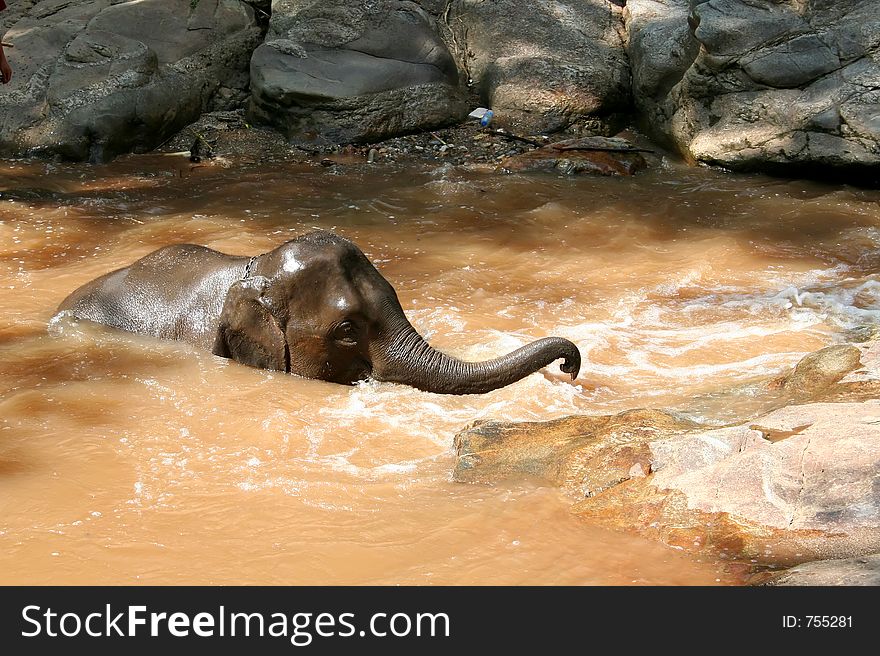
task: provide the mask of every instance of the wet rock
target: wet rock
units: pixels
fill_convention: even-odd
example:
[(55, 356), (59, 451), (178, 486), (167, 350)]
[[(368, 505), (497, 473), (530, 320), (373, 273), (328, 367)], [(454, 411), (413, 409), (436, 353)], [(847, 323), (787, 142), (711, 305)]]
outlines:
[(251, 60), (252, 94), (250, 114), (254, 120), (274, 126), (291, 139), (304, 142), (343, 143), (376, 141), (398, 134), (425, 129), (462, 119), (468, 111), (463, 101), (455, 61), (443, 41), (433, 17), (416, 4), (399, 0), (377, 0), (365, 4), (334, 0), (319, 3), (302, 0), (280, 0), (275, 2), (266, 41), (256, 49)]
[(530, 478), (548, 484), (561, 486), (579, 496), (595, 494), (632, 477), (642, 477), (650, 471), (651, 454), (648, 443), (661, 437), (693, 429), (695, 424), (665, 412), (653, 410), (632, 410), (613, 416), (574, 416), (553, 421), (513, 423), (494, 421), (478, 422), (456, 435), (455, 446), (457, 459), (453, 476), (456, 481), (489, 483), (515, 478)]
[(226, 165), (226, 158), (234, 158), (241, 163), (292, 161), (297, 159), (296, 154), (300, 151), (295, 151), (273, 130), (249, 124), (245, 117), (243, 109), (232, 111), (216, 111), (202, 114), (197, 121), (191, 124), (166, 142), (156, 150), (171, 155), (189, 155), (194, 141), (200, 136), (210, 144), (213, 151), (218, 157), (214, 162), (220, 165)]
[(837, 345), (825, 348), (808, 355), (799, 362), (793, 373), (788, 376), (783, 384), (783, 388), (787, 392), (802, 396), (814, 395), (843, 379), (846, 375), (860, 367), (861, 350), (853, 345)]
[(625, 140), (616, 138), (588, 137), (577, 139), (570, 139), (545, 146), (532, 151), (504, 158), (501, 163), (502, 169), (513, 172), (544, 171), (557, 171), (569, 174), (579, 174), (584, 173), (611, 176), (630, 176), (647, 167), (647, 163), (641, 153)]
[(853, 558), (818, 561), (799, 565), (774, 576), (763, 584), (779, 586), (876, 586), (880, 585), (880, 553)]
[(614, 134), (620, 113), (627, 111), (630, 101), (629, 66), (624, 49), (620, 8), (610, 3), (597, 0), (575, 3), (552, 1), (527, 4), (516, 0), (453, 0), (448, 18), (453, 37), (473, 85), (480, 94), (481, 103), (495, 112), (495, 124), (519, 133), (555, 132), (575, 125), (595, 134)]
[(190, 153), (189, 158), (191, 162), (198, 163), (202, 161), (202, 159), (210, 159), (215, 157), (215, 153), (212, 144), (200, 134), (198, 134), (190, 148)]
[(799, 4), (773, 0), (693, 2), (686, 0), (629, 0), (625, 15), (636, 103), (652, 132), (677, 146), (689, 159), (741, 170), (810, 171), (827, 176), (828, 169), (875, 177), (880, 158), (880, 121), (875, 110), (880, 97), (880, 29), (874, 0), (845, 0), (833, 3), (811, 3), (807, 12)]
[[(677, 548), (717, 553), (751, 562), (786, 566), (811, 560), (843, 557), (880, 551), (880, 498), (876, 476), (880, 468), (880, 400), (873, 398), (863, 401), (788, 405), (743, 424), (717, 428), (702, 426), (658, 410), (631, 411), (614, 416), (570, 417), (549, 422), (520, 423), (479, 422), (455, 437), (457, 461), (453, 478), (461, 482), (496, 483), (503, 480), (528, 478), (560, 487), (577, 500), (571, 512), (606, 526), (637, 532)], [(807, 359), (802, 371), (818, 371), (821, 385), (838, 379), (854, 360), (849, 349), (834, 348)], [(870, 364), (849, 375), (861, 378), (875, 374)], [(813, 366), (822, 361), (844, 363), (840, 366)], [(870, 363), (873, 345), (862, 357)]]
[(454, 441), (456, 464), (453, 476), (455, 481), (490, 483), (514, 477), (528, 477), (552, 484), (561, 484), (560, 471), (569, 445), (587, 439), (607, 423), (608, 417), (570, 417), (554, 421), (513, 423), (497, 421), (478, 421), (456, 435)]
[(7, 32), (4, 39), (15, 43), (15, 77), (0, 96), (0, 155), (57, 155), (71, 159), (101, 161), (127, 151), (151, 150), (209, 108), (220, 90), (227, 89), (233, 96), (247, 87), (247, 61), (260, 36), (251, 7), (234, 0), (200, 0), (195, 6), (188, 0), (145, 0), (116, 2), (96, 0), (75, 3), (58, 0), (37, 1)]
[[(874, 340), (860, 346), (861, 353), (859, 366), (850, 371), (837, 381), (830, 385), (819, 389), (813, 396), (813, 400), (829, 402), (865, 401), (880, 398), (880, 341)], [(841, 366), (846, 367), (845, 360)]]

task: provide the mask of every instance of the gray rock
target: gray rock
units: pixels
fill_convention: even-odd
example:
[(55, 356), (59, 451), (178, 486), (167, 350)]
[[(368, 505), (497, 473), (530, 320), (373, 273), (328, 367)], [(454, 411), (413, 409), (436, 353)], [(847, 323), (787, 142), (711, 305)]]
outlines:
[(263, 12), (266, 16), (270, 15), (271, 11), (271, 0), (241, 0), (248, 4), (258, 11)]
[(773, 0), (690, 2), (686, 0), (629, 0), (625, 14), (629, 56), (633, 63), (635, 101), (648, 131), (676, 147), (689, 159), (741, 170), (806, 171), (828, 173), (828, 168), (876, 178), (880, 157), (880, 26), (875, 0), (842, 0), (838, 2), (784, 2)]
[(636, 106), (644, 111), (659, 98), (663, 98), (675, 84), (679, 82), (698, 54), (699, 44), (692, 34), (688, 23), (689, 5), (688, 0), (629, 0), (624, 11), (628, 54), (632, 68), (632, 90)]
[(417, 4), (400, 0), (375, 0), (364, 4), (343, 1), (275, 0), (267, 41), (255, 50), (251, 61), (252, 95), (250, 113), (254, 120), (275, 126), (293, 140), (341, 143), (379, 140), (405, 132), (439, 126), (463, 118), (467, 110), (462, 98), (456, 63), (444, 43), (433, 18)]
[(779, 586), (876, 586), (880, 585), (880, 553), (853, 558), (818, 561), (803, 564), (792, 568), (775, 576), (763, 584)]
[(802, 36), (797, 36), (781, 43), (763, 47), (741, 58), (741, 63), (744, 71), (756, 83), (778, 88), (793, 88), (810, 82), (840, 67), (840, 60), (833, 50), (815, 34), (807, 34)]
[(251, 8), (235, 0), (201, 0), (192, 8), (189, 0), (85, 1), (44, 0), (37, 3), (6, 32), (5, 40), (15, 42), (13, 80), (0, 96), (0, 152), (4, 155), (53, 155), (72, 159), (104, 161), (124, 152), (151, 150), (208, 109), (220, 90), (247, 88), (246, 60), (260, 36)]
[(577, 3), (552, 0), (525, 3), (514, 0), (453, 0), (448, 18), (453, 37), (473, 85), (479, 91), (482, 103), (495, 111), (497, 125), (527, 133), (551, 132), (571, 127), (582, 127), (590, 132), (607, 134), (615, 131), (620, 113), (628, 109), (630, 102), (630, 71), (623, 44), (621, 9), (603, 0), (585, 0)]
[(449, 4), (449, 0), (414, 0), (419, 5), (426, 11), (436, 16), (442, 15), (446, 10)]

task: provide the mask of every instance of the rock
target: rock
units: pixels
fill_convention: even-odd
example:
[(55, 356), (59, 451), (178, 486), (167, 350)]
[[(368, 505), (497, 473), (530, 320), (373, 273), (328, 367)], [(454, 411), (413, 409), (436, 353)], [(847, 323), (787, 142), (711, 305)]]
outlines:
[[(880, 500), (875, 479), (880, 468), (880, 400), (861, 403), (811, 404), (783, 408), (745, 425), (680, 435), (650, 443), (652, 476), (610, 489), (573, 507), (575, 514), (649, 534), (675, 546), (719, 549), (732, 555), (776, 564), (868, 552), (880, 546)], [(674, 538), (663, 532), (667, 526), (676, 526)]]
[(586, 440), (607, 424), (608, 417), (586, 417), (571, 417), (545, 422), (530, 422), (514, 423), (490, 420), (476, 422), (457, 434), (454, 439), (456, 462), (453, 478), (459, 482), (475, 482), (490, 483), (517, 477), (529, 477), (545, 483), (561, 485), (560, 471), (570, 443)]
[(586, 173), (600, 175), (630, 176), (647, 167), (647, 163), (639, 151), (623, 139), (596, 137), (587, 137), (562, 141), (528, 152), (504, 158), (500, 165), (502, 169), (512, 172), (545, 171), (554, 170), (569, 174)]
[(515, 132), (530, 134), (559, 131), (571, 127), (583, 128), (594, 134), (612, 134), (617, 131), (620, 116), (630, 105), (629, 66), (624, 49), (620, 8), (601, 0), (573, 3), (554, 0), (524, 3), (517, 0), (453, 0), (448, 18), (453, 37), (473, 85), (479, 91), (481, 104), (495, 111), (494, 123)]
[(430, 128), (462, 119), (468, 111), (462, 97), (455, 61), (444, 43), (432, 16), (414, 3), (401, 0), (376, 0), (364, 4), (333, 0), (317, 3), (306, 0), (275, 0), (267, 41), (256, 49), (251, 60), (252, 94), (250, 114), (254, 120), (273, 125), (291, 139), (303, 142), (343, 143), (376, 141), (402, 133)]
[(880, 586), (880, 552), (855, 558), (819, 561), (803, 564), (775, 575), (763, 585), (786, 586)]
[(849, 0), (808, 4), (775, 0), (691, 2), (687, 0), (629, 0), (625, 14), (628, 50), (633, 66), (634, 95), (645, 124), (653, 134), (673, 144), (689, 159), (735, 169), (814, 173), (827, 177), (829, 169), (843, 175), (856, 175), (876, 179), (880, 155), (880, 117), (875, 110), (880, 99), (880, 28), (874, 0)]
[(198, 134), (190, 148), (190, 153), (189, 158), (191, 162), (198, 163), (202, 161), (202, 159), (211, 159), (215, 157), (215, 153), (212, 144), (207, 141), (201, 134)]
[(664, 98), (675, 84), (679, 82), (698, 54), (699, 44), (692, 34), (688, 22), (689, 0), (629, 0), (624, 10), (628, 54), (632, 69), (632, 91), (635, 104), (641, 111), (649, 111), (658, 100)]
[(89, 0), (75, 3), (63, 0), (45, 0), (36, 3), (7, 32), (4, 39), (15, 43), (15, 76), (0, 98), (0, 154), (7, 156), (46, 155), (80, 160), (105, 161), (123, 152), (151, 150), (209, 108), (218, 91), (224, 88), (240, 90), (247, 88), (247, 59), (260, 34), (250, 7), (236, 0), (201, 0), (193, 6), (190, 0), (145, 0), (131, 1)]
[(784, 391), (801, 396), (814, 395), (843, 379), (846, 375), (860, 367), (861, 350), (851, 345), (837, 345), (825, 348), (805, 356), (797, 365), (793, 373), (788, 376), (783, 384)]
[(256, 9), (262, 12), (267, 16), (271, 13), (271, 8), (272, 0), (241, 0)]
[(828, 402), (863, 401), (880, 398), (880, 340), (875, 339), (862, 346), (861, 363), (860, 368), (850, 372), (835, 384), (823, 390), (817, 399)]
[(529, 478), (547, 484), (561, 486), (579, 497), (595, 494), (634, 476), (640, 477), (650, 470), (649, 442), (668, 435), (693, 429), (696, 425), (668, 413), (652, 410), (632, 410), (613, 416), (575, 416), (547, 422), (531, 422), (515, 423), (492, 421), (478, 422), (457, 434), (454, 441), (457, 459), (453, 477), (456, 481), (490, 483), (514, 478)]
[(487, 483), (523, 478), (560, 487), (577, 500), (571, 512), (601, 525), (637, 532), (677, 548), (714, 553), (758, 563), (788, 566), (809, 560), (846, 557), (880, 550), (880, 495), (877, 481), (880, 468), (880, 399), (862, 402), (805, 404), (785, 407), (741, 425), (712, 429), (657, 410), (630, 411), (614, 416), (575, 416), (552, 421), (515, 424), (492, 421), (479, 422), (456, 435), (455, 481)]
[[(726, 428), (690, 435), (685, 438), (652, 443), (654, 476), (651, 483), (659, 488), (680, 490), (687, 495), (690, 506), (708, 512), (725, 512), (762, 526), (831, 532), (880, 527), (880, 500), (874, 491), (874, 479), (880, 465), (880, 401), (835, 404), (819, 403), (786, 407), (754, 420), (749, 427)], [(790, 432), (790, 437), (774, 442), (763, 439), (764, 430)], [(697, 451), (704, 456), (695, 460)]]

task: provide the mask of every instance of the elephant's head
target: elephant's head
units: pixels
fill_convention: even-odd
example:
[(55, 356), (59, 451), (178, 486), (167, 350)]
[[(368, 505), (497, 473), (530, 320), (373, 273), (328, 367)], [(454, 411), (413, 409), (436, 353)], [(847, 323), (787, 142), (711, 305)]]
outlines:
[(572, 342), (556, 337), (537, 340), (507, 355), (484, 362), (463, 362), (433, 349), (409, 323), (394, 290), (356, 245), (332, 233), (318, 230), (288, 242), (253, 261), (245, 278), (229, 288), (220, 319), (213, 353), (253, 366), (290, 372), (306, 377), (348, 384), (371, 377), (381, 381), (398, 382), (431, 392), (454, 394), (484, 393), (510, 384), (561, 358), (565, 360), (560, 369), (575, 378), (580, 368), (580, 353)]

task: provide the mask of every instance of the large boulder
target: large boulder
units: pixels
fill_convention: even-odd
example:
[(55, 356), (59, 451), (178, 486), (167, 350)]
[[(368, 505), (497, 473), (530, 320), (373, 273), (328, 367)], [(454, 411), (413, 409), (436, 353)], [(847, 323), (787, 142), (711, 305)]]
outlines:
[[(880, 548), (880, 402), (875, 397), (836, 403), (816, 402), (785, 406), (743, 424), (717, 428), (699, 425), (658, 410), (629, 411), (615, 416), (585, 416), (533, 423), (480, 422), (457, 434), (455, 441), (457, 460), (453, 478), (462, 482), (491, 483), (524, 477), (560, 487), (577, 500), (572, 510), (576, 515), (610, 527), (634, 531), (678, 548), (699, 551), (706, 549), (729, 557), (776, 565), (789, 565), (822, 558), (838, 558), (875, 552)], [(855, 347), (832, 347), (806, 357), (789, 378), (798, 398), (850, 393), (859, 399), (864, 385), (875, 384), (880, 374), (880, 346), (874, 342), (863, 354), (860, 368)]]
[(709, 513), (724, 512), (759, 526), (779, 529), (843, 533), (874, 529), (880, 532), (880, 504), (875, 481), (880, 465), (880, 401), (857, 403), (817, 403), (786, 407), (754, 420), (748, 425), (696, 433), (679, 439), (662, 440), (652, 443), (652, 485), (658, 488), (676, 490), (686, 495), (689, 507)]
[(577, 2), (542, 0), (523, 2), (516, 0), (453, 0), (447, 19), (472, 84), (479, 92), (482, 103), (494, 110), (497, 124), (524, 133), (553, 132), (568, 128), (583, 128), (588, 132), (605, 134), (616, 132), (621, 114), (630, 107), (630, 72), (622, 37), (623, 31), (620, 8), (605, 0), (584, 0)]
[(627, 43), (626, 47), (632, 70), (632, 91), (634, 103), (637, 109), (648, 117), (656, 133), (663, 127), (653, 123), (661, 123), (665, 117), (661, 113), (661, 105), (675, 85), (679, 83), (698, 55), (700, 47), (689, 26), (690, 0), (629, 0), (624, 10)]
[(261, 36), (250, 7), (236, 0), (135, 0), (124, 2), (105, 0), (66, 1), (46, 0), (37, 3), (7, 31), (4, 39), (16, 45), (10, 53), (14, 68), (13, 80), (0, 94), (0, 155), (47, 155), (79, 160), (104, 161), (124, 152), (151, 150), (197, 117), (216, 100), (242, 94), (247, 85), (247, 58)]
[(270, 26), (265, 43), (256, 48), (251, 61), (252, 93), (250, 113), (254, 120), (272, 125), (292, 140), (337, 143), (375, 141), (399, 134), (438, 126), (462, 119), (468, 111), (463, 99), (456, 63), (442, 39), (434, 18), (417, 4), (403, 0), (377, 0), (361, 3), (339, 0), (273, 0)]
[(880, 28), (875, 0), (753, 0), (747, 3), (736, 0), (628, 0), (626, 14), (629, 54), (633, 63), (635, 100), (650, 130), (675, 145), (690, 159), (735, 169), (827, 172), (829, 167), (841, 172), (875, 176), (880, 160), (880, 117), (875, 110), (880, 99)]

